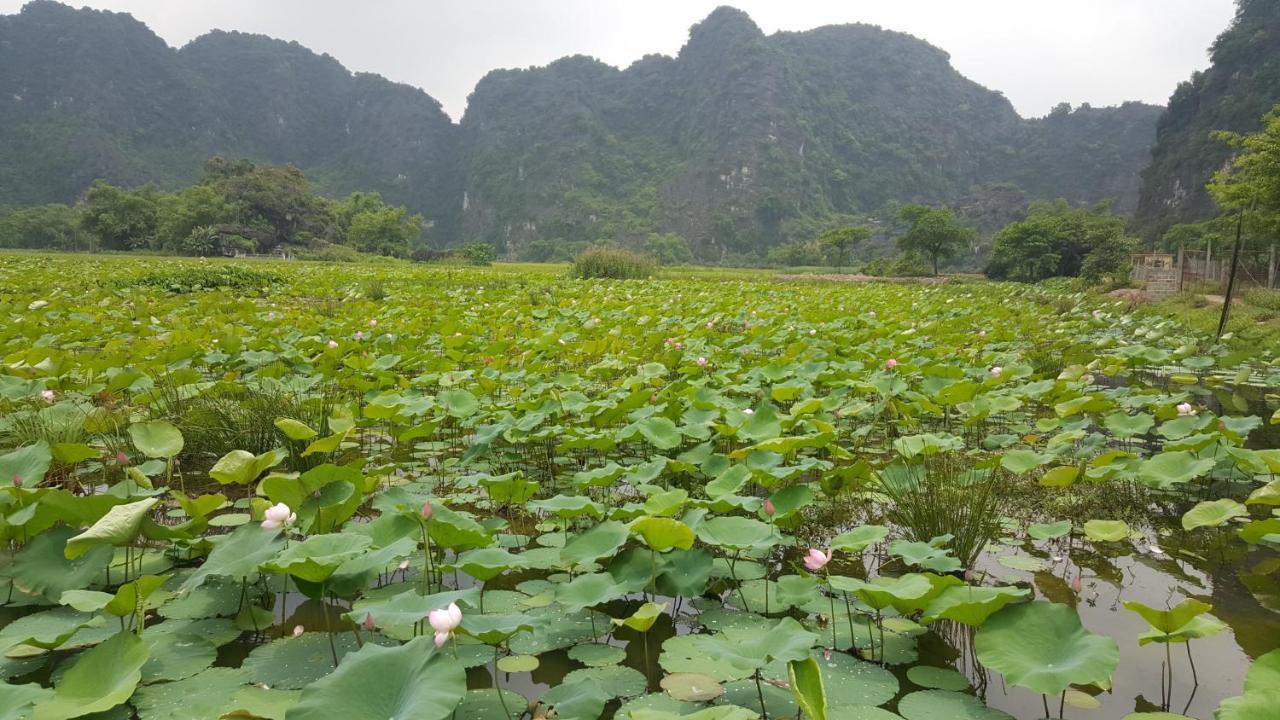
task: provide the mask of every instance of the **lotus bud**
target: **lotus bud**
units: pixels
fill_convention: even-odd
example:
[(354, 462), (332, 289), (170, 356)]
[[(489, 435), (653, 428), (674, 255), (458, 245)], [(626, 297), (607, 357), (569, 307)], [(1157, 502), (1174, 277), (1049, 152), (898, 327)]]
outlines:
[(336, 349), (339, 345), (338, 341), (330, 339), (327, 344), (330, 349)]
[(424, 521), (431, 521), (433, 514), (433, 508), (432, 503), (428, 502), (423, 505), (421, 511), (421, 515)]
[(893, 358), (889, 358), (885, 363), (885, 368), (889, 370), (894, 369), (898, 365), (898, 361)]
[(300, 637), (304, 632), (304, 628), (301, 624), (294, 627), (294, 628), (292, 633), (293, 637)]
[(763, 508), (766, 515), (773, 517), (776, 513), (776, 508), (774, 504), (771, 499), (766, 498), (764, 501)]
[(363, 626), (366, 631), (373, 632), (376, 626), (375, 622), (371, 614), (367, 613), (365, 618), (363, 622)]

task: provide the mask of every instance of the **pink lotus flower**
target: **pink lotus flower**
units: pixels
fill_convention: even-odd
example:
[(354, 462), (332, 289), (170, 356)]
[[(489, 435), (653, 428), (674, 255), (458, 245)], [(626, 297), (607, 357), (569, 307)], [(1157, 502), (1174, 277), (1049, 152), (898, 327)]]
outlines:
[(410, 562), (407, 558), (399, 563), (398, 568), (401, 572), (407, 571), (410, 565)]
[(776, 514), (776, 507), (771, 499), (766, 498), (764, 501), (763, 507), (765, 514), (771, 517)]
[(1001, 366), (995, 366), (990, 369), (990, 373), (993, 378), (998, 378), (1002, 376), (1003, 370)]
[(715, 325), (714, 321), (710, 321), (706, 323), (706, 329), (709, 330), (713, 330), (715, 326)]
[(1081, 593), (1082, 587), (1082, 575), (1078, 572), (1073, 580), (1071, 586), (1072, 590), (1077, 594)]
[(441, 648), (452, 635), (455, 629), (461, 624), (462, 614), (456, 603), (450, 603), (449, 607), (430, 611), (428, 621), (435, 633), (434, 641), (437, 648)]
[(295, 523), (297, 518), (296, 513), (291, 512), (290, 508), (285, 503), (279, 503), (265, 510), (264, 519), (261, 524), (264, 529), (273, 530), (290, 527)]
[(1197, 414), (1193, 406), (1188, 402), (1184, 402), (1177, 405), (1176, 409), (1179, 416), (1193, 416)]
[(54, 391), (46, 389), (40, 393), (41, 398), (46, 402), (51, 403), (55, 401), (55, 395)]
[(696, 363), (701, 367), (706, 366), (708, 362), (706, 358), (701, 356), (697, 358)]
[(301, 625), (296, 625), (292, 632), (293, 637), (297, 637), (301, 636), (304, 632), (304, 627)]
[(893, 358), (889, 358), (885, 363), (885, 368), (889, 370), (894, 369), (898, 365), (898, 361)]
[(116, 462), (120, 465), (125, 466), (129, 465), (129, 459), (127, 455), (122, 451), (118, 451), (115, 457)]
[(429, 521), (433, 518), (433, 505), (429, 502), (424, 504), (421, 510), (421, 515), (424, 521)]
[(23, 484), (23, 480), (21, 476), (15, 473), (12, 478), (12, 483), (13, 487), (21, 489)]
[(355, 339), (358, 340), (363, 340), (365, 336), (363, 332), (358, 330), (355, 334)]
[(376, 319), (370, 319), (369, 322), (369, 327), (373, 328), (377, 326), (378, 322)]
[(339, 343), (335, 340), (329, 340), (327, 344), (330, 349), (336, 349), (339, 345)]
[(816, 336), (816, 329), (810, 329), (809, 331), (809, 335), (812, 336)]
[(363, 622), (363, 626), (366, 631), (372, 632), (376, 627), (374, 619), (373, 620), (372, 615), (367, 613), (365, 618)]
[(804, 564), (806, 568), (812, 572), (816, 572), (820, 571), (828, 564), (832, 557), (832, 551), (824, 552), (816, 548), (810, 548), (804, 559)]

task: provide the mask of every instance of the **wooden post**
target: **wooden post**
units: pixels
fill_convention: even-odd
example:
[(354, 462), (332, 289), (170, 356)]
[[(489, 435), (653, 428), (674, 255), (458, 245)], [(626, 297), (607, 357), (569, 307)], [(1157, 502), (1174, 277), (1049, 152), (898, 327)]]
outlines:
[(1206, 242), (1205, 269), (1204, 276), (1204, 280), (1211, 280), (1215, 282), (1219, 280), (1218, 273), (1212, 271), (1212, 239), (1207, 237)]
[(1270, 246), (1269, 254), (1267, 287), (1270, 289), (1276, 288), (1277, 265), (1276, 250), (1276, 243), (1273, 242)]
[(1185, 259), (1184, 248), (1182, 244), (1179, 243), (1177, 257), (1177, 269), (1178, 273), (1177, 290), (1180, 294), (1183, 290), (1184, 266)]
[(1216, 339), (1220, 340), (1225, 331), (1228, 321), (1233, 298), (1241, 243), (1244, 209), (1240, 208), (1236, 235), (1222, 313), (1216, 335)]

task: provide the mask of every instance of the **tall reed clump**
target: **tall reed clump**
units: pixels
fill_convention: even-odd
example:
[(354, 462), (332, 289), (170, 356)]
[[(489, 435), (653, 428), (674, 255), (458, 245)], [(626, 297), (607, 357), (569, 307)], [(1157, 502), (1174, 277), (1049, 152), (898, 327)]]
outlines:
[(947, 544), (967, 569), (972, 566), (987, 544), (998, 535), (1004, 506), (1004, 485), (1008, 476), (1000, 467), (978, 467), (970, 458), (950, 453), (940, 453), (915, 462), (892, 464), (880, 472), (881, 491), (892, 500), (892, 507), (887, 515), (888, 520), (901, 528), (915, 541), (926, 541), (939, 536), (950, 535), (954, 538)]
[(656, 264), (651, 258), (625, 249), (606, 247), (595, 247), (587, 250), (578, 255), (573, 264), (572, 273), (575, 277), (582, 278), (631, 279), (643, 279), (652, 276), (656, 268)]

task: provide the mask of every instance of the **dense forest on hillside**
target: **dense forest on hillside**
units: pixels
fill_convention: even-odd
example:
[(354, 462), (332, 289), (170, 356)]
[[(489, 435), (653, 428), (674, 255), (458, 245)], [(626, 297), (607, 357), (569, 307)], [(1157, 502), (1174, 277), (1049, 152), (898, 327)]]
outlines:
[(1155, 240), (1175, 225), (1211, 220), (1219, 211), (1205, 187), (1214, 174), (1226, 164), (1235, 150), (1214, 131), (1255, 132), (1262, 128), (1263, 116), (1280, 101), (1280, 0), (1237, 0), (1237, 14), (1231, 26), (1218, 37), (1211, 50), (1212, 66), (1178, 86), (1159, 122), (1151, 163), (1142, 176), (1141, 194), (1135, 221), (1144, 236)]
[(722, 7), (691, 29), (689, 41), (676, 57), (648, 56), (622, 71), (586, 57), (566, 58), (541, 68), (494, 71), (478, 84), (462, 122), (453, 124), (430, 95), (373, 75), (350, 73), (334, 59), (267, 36), (215, 31), (175, 50), (133, 17), (35, 0), (16, 15), (0, 16), (0, 206), (76, 202), (95, 180), (173, 190), (200, 180), (204, 160), (213, 155), (298, 166), (329, 197), (370, 190), (423, 216), (426, 241), (439, 246), (483, 240), (510, 257), (562, 257), (583, 244), (606, 240), (635, 245), (653, 236), (682, 238), (696, 259), (722, 262), (762, 260), (771, 247), (812, 238), (852, 217), (893, 218), (896, 203), (950, 204), (976, 226), (993, 230), (1022, 215), (1029, 201), (1062, 197), (1078, 206), (1111, 199), (1119, 211), (1132, 211), (1159, 109), (1137, 103), (1115, 108), (1060, 108), (1044, 119), (1022, 120), (1005, 98), (958, 75), (945, 52), (911, 36), (861, 24), (765, 35), (743, 12)]

